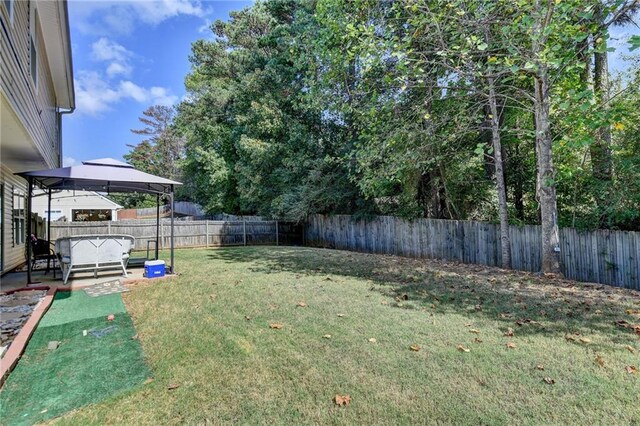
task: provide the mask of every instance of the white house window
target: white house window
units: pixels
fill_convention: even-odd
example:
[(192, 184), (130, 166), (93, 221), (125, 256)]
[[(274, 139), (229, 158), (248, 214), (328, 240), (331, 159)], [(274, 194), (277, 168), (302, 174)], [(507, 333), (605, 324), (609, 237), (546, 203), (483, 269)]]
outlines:
[(30, 73), (35, 86), (37, 87), (38, 82), (37, 75), (37, 60), (38, 62), (37, 53), (38, 48), (37, 43), (37, 13), (33, 0), (30, 4), (30, 24), (29, 28), (30, 36)]
[(18, 246), (24, 244), (26, 239), (26, 211), (25, 207), (26, 203), (25, 194), (19, 191), (15, 190), (13, 192), (13, 207), (12, 214), (13, 218), (12, 222), (13, 228), (13, 245)]
[[(56, 221), (63, 217), (63, 215), (62, 210), (58, 209), (59, 210), (53, 210), (53, 209), (50, 211), (51, 215), (51, 221)], [(45, 220), (48, 218), (49, 210), (44, 210), (44, 216)]]

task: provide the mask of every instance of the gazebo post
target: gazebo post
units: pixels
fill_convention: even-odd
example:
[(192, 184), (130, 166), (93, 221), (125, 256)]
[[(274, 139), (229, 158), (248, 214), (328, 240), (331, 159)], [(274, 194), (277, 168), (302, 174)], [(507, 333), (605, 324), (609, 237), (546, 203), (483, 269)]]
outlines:
[[(51, 209), (52, 193), (52, 189), (48, 187), (48, 199), (47, 222), (47, 249), (50, 250), (51, 240), (50, 236), (51, 222)], [(47, 272), (49, 271), (50, 267), (50, 256), (47, 256)], [(55, 269), (54, 272), (55, 274)]]
[(160, 215), (160, 194), (158, 193), (156, 194), (157, 198), (157, 207), (156, 228), (156, 232), (155, 253), (155, 260), (158, 260), (159, 256), (159, 243)]
[(32, 283), (32, 243), (31, 239), (32, 223), (31, 217), (32, 201), (32, 192), (33, 178), (28, 176), (28, 191), (26, 211), (27, 223), (26, 237), (27, 243), (27, 285)]
[(171, 240), (170, 245), (171, 255), (170, 253), (171, 261), (170, 272), (175, 275), (174, 258), (174, 186), (172, 183), (171, 188), (170, 196), (171, 220), (171, 232), (170, 230)]

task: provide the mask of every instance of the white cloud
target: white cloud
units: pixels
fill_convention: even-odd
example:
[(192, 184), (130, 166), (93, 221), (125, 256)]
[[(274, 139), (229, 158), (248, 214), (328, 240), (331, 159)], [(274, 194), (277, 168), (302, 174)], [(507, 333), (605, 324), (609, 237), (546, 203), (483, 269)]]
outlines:
[(106, 72), (109, 77), (113, 77), (117, 75), (130, 76), (132, 69), (131, 65), (114, 62), (107, 67)]
[(123, 46), (117, 43), (112, 41), (105, 37), (101, 37), (100, 39), (92, 44), (92, 54), (95, 59), (102, 61), (114, 61), (123, 62), (128, 60), (128, 58), (133, 54)]
[(111, 109), (110, 105), (120, 100), (122, 97), (118, 91), (111, 88), (108, 83), (101, 78), (100, 74), (94, 71), (80, 71), (74, 82), (75, 86), (77, 110), (81, 113), (86, 113), (90, 115), (98, 115)]
[(65, 156), (64, 158), (63, 156), (63, 167), (71, 167), (79, 164), (77, 160), (74, 158), (69, 156)]
[(130, 81), (121, 81), (119, 89), (122, 96), (132, 98), (138, 102), (142, 103), (146, 101), (148, 97), (147, 91), (141, 87)]
[(124, 100), (133, 100), (139, 103), (149, 105), (173, 105), (178, 101), (178, 97), (170, 93), (168, 89), (156, 86), (149, 88), (142, 87), (129, 80), (125, 80), (119, 81), (116, 85), (104, 80), (99, 73), (92, 71), (80, 71), (75, 81), (77, 112), (96, 116), (111, 110), (113, 105)]
[(100, 1), (70, 0), (70, 7), (71, 19), (79, 30), (86, 34), (111, 35), (115, 33), (120, 34), (130, 34), (137, 23), (152, 25), (157, 25), (166, 20), (181, 15), (204, 17), (210, 12), (203, 5), (203, 1), (195, 0), (149, 0), (127, 1)]
[(146, 23), (153, 24), (157, 24), (169, 18), (180, 15), (191, 15), (200, 17), (204, 16), (205, 12), (199, 1), (181, 0), (163, 0), (161, 1), (150, 1), (134, 2), (133, 5), (137, 10), (140, 20)]
[(162, 87), (151, 87), (150, 93), (154, 101), (153, 104), (156, 105), (162, 105), (169, 106), (174, 105), (178, 101), (178, 97), (170, 94), (166, 88)]
[(130, 59), (134, 54), (123, 46), (104, 37), (102, 37), (92, 44), (92, 54), (93, 59), (98, 61), (109, 62), (106, 72), (109, 77), (113, 77), (118, 75), (129, 76), (133, 69), (132, 65), (130, 63)]

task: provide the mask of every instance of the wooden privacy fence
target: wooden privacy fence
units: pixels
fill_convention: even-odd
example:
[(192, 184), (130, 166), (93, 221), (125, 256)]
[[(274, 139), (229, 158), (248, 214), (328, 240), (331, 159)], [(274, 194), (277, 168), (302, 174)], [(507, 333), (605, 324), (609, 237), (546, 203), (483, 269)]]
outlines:
[[(479, 222), (430, 219), (419, 219), (411, 221), (389, 216), (381, 216), (368, 220), (355, 220), (346, 215), (327, 216), (315, 215), (309, 217), (305, 230), (305, 240), (307, 245), (420, 258), (431, 258), (494, 266), (501, 266), (501, 244), (498, 225)], [(640, 290), (640, 232), (598, 230), (594, 231), (580, 231), (570, 228), (560, 228), (560, 246), (563, 272), (567, 278), (580, 281), (601, 283)], [(541, 243), (540, 226), (510, 226), (512, 269), (535, 272), (541, 269)]]
[[(269, 221), (174, 221), (175, 248), (244, 245), (283, 245), (302, 244), (302, 226), (291, 222)], [(146, 250), (148, 241), (156, 241), (156, 220), (128, 220), (120, 222), (51, 222), (51, 240), (72, 235), (103, 234), (123, 234), (132, 235), (135, 239), (134, 250)], [(170, 244), (170, 220), (160, 219), (159, 244), (160, 249), (169, 248)], [(153, 242), (149, 248), (154, 249)]]

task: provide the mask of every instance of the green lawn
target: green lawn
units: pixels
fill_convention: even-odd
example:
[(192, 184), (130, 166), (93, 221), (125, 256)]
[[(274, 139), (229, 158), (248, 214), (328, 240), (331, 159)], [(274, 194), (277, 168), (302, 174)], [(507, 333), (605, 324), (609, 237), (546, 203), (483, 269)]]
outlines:
[[(124, 298), (155, 380), (132, 391), (68, 414), (60, 420), (64, 424), (118, 423), (137, 424), (373, 424), (449, 423), (462, 424), (510, 424), (571, 423), (626, 424), (640, 422), (640, 375), (626, 372), (628, 366), (640, 367), (640, 339), (633, 329), (617, 326), (616, 320), (639, 324), (640, 294), (629, 291), (563, 281), (551, 281), (521, 273), (503, 273), (495, 269), (319, 249), (273, 247), (241, 248), (182, 250), (175, 255), (179, 278), (137, 285)], [(339, 407), (332, 401), (336, 394), (351, 396), (351, 404)], [(284, 326), (280, 329), (269, 328), (274, 322)]]

